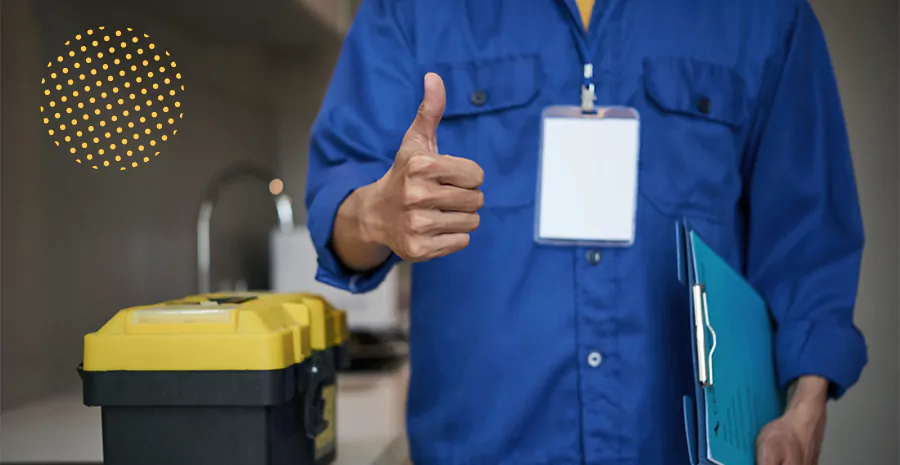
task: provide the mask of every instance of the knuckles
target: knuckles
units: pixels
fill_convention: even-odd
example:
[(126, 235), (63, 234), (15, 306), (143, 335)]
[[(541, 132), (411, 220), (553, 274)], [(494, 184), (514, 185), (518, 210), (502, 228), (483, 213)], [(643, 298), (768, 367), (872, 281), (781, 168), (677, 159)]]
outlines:
[(423, 238), (416, 237), (408, 237), (405, 241), (404, 247), (406, 252), (407, 258), (411, 261), (421, 261), (427, 259), (429, 250)]
[(408, 214), (407, 219), (407, 225), (410, 231), (416, 234), (425, 234), (432, 230), (435, 225), (434, 220), (422, 212), (418, 211), (413, 211)]
[(411, 154), (406, 164), (407, 174), (414, 177), (427, 175), (433, 172), (437, 167), (436, 159), (430, 156), (419, 153)]
[[(475, 212), (484, 206), (484, 193), (476, 188), (470, 188), (453, 193), (442, 187), (437, 180), (442, 175), (442, 170), (459, 175), (465, 173), (466, 185), (481, 185), (484, 179), (484, 172), (473, 160), (453, 159), (454, 163), (471, 164), (463, 168), (451, 166), (443, 159), (412, 145), (407, 145), (405, 149), (398, 151), (389, 184), (390, 193), (385, 199), (390, 199), (393, 220), (390, 225), (392, 240), (391, 248), (404, 260), (412, 262), (422, 262), (466, 248), (471, 240), (468, 233), (480, 227), (481, 217)], [(433, 233), (443, 227), (433, 208), (445, 208), (445, 204), (455, 206), (449, 210), (472, 213), (468, 219), (460, 216), (453, 217), (454, 227), (459, 232), (467, 231), (451, 241), (437, 240)]]
[(430, 194), (426, 187), (411, 185), (405, 185), (402, 194), (402, 202), (405, 207), (416, 207), (423, 206), (430, 198)]

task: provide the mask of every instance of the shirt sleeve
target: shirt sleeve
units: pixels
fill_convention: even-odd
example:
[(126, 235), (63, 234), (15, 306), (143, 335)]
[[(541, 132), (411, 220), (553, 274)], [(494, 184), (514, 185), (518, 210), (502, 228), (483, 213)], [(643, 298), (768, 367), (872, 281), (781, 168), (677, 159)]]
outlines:
[(377, 180), (390, 168), (405, 131), (414, 118), (423, 92), (421, 80), (412, 53), (410, 1), (398, 0), (365, 0), (361, 5), (345, 40), (324, 101), (311, 132), (306, 194), (308, 226), (318, 256), (317, 281), (356, 293), (368, 292), (378, 286), (399, 258), (393, 255), (377, 269), (364, 274), (353, 273), (343, 266), (331, 247), (333, 225), (338, 208), (354, 190)]
[(865, 340), (853, 323), (853, 310), (856, 297), (864, 237), (856, 186), (840, 99), (824, 35), (811, 7), (804, 0), (798, 2), (790, 29), (786, 50), (781, 53), (769, 93), (756, 118), (748, 158), (752, 161), (745, 167), (747, 219), (747, 276), (751, 283), (765, 296), (777, 324), (776, 341), (777, 374), (783, 388), (802, 375), (818, 375), (831, 381), (831, 397), (839, 397), (857, 381), (867, 360)]

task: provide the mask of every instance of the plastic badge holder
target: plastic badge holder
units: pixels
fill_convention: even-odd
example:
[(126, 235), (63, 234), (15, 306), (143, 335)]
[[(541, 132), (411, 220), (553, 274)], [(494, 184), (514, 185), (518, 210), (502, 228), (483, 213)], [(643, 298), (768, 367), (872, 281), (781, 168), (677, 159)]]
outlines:
[(540, 244), (551, 245), (622, 247), (633, 245), (637, 199), (640, 128), (638, 111), (629, 107), (602, 107), (593, 112), (585, 112), (579, 107), (553, 106), (545, 109), (542, 114), (541, 143), (536, 194), (535, 241)]

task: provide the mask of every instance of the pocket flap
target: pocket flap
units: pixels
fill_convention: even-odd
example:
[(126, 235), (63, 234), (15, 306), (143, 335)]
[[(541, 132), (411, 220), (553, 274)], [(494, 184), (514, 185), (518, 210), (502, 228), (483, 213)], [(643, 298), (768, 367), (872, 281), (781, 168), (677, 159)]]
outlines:
[(526, 105), (538, 95), (542, 77), (540, 62), (536, 55), (526, 55), (475, 61), (452, 63), (436, 63), (427, 70), (437, 72), (444, 80), (447, 100), (444, 117), (449, 118), (486, 113)]
[(740, 126), (749, 115), (746, 86), (741, 76), (734, 70), (725, 66), (691, 59), (673, 58), (650, 58), (643, 61), (644, 84), (647, 94), (664, 110), (719, 122), (735, 127)]

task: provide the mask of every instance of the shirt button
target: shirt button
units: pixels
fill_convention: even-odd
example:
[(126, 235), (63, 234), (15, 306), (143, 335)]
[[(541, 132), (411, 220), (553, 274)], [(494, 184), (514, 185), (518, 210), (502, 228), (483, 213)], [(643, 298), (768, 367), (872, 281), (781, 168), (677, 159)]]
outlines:
[(593, 265), (597, 265), (601, 261), (602, 255), (600, 251), (596, 250), (589, 250), (586, 254), (586, 259), (589, 264)]
[(696, 106), (697, 110), (702, 114), (707, 115), (711, 112), (711, 100), (705, 96), (698, 99)]
[(599, 366), (602, 362), (602, 355), (598, 352), (594, 351), (589, 354), (587, 360), (590, 367), (595, 368)]
[(470, 98), (472, 104), (476, 106), (481, 106), (486, 102), (487, 98), (486, 93), (482, 90), (477, 90), (473, 92)]

